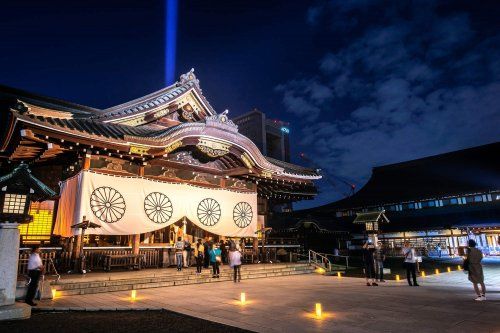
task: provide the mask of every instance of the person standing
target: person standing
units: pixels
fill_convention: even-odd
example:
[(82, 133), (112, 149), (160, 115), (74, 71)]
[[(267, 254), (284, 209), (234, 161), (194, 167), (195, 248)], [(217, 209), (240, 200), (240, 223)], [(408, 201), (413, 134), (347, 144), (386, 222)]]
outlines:
[(234, 271), (234, 282), (240, 282), (241, 280), (241, 263), (242, 265), (241, 258), (241, 252), (239, 251), (235, 248), (231, 248), (231, 249), (228, 256), (229, 262), (230, 267), (232, 267)]
[(222, 263), (227, 263), (227, 259), (228, 251), (226, 247), (225, 243), (222, 239), (219, 244), (219, 247), (221, 251), (221, 257)]
[(375, 249), (374, 258), (376, 276), (376, 280), (377, 278), (379, 282), (385, 282), (383, 272), (384, 267), (385, 255), (382, 243), (379, 240)]
[(191, 263), (191, 244), (188, 238), (189, 237), (186, 237), (184, 243), (184, 249), (183, 253), (184, 261), (184, 266), (185, 268), (190, 267)]
[(373, 244), (371, 240), (369, 238), (368, 241), (363, 245), (362, 254), (364, 266), (366, 282), (367, 286), (378, 286), (378, 285), (375, 281), (374, 258), (373, 254), (374, 254), (375, 249)]
[(196, 261), (196, 274), (201, 274), (203, 265), (204, 255), (205, 251), (204, 249), (204, 245), (202, 244), (202, 240), (203, 239), (199, 238), (194, 248), (194, 252)]
[[(483, 254), (480, 250), (476, 248), (476, 242), (471, 239), (468, 242), (468, 250), (466, 259), (468, 263), (468, 267), (464, 267), (468, 269), (468, 278), (472, 283), (475, 291), (477, 295), (476, 301), (482, 301), (486, 300), (485, 294), (486, 290), (484, 282), (484, 277), (483, 270), (481, 262), (483, 258)], [(478, 289), (478, 283), (481, 287), (481, 290)]]
[(43, 273), (44, 269), (43, 263), (40, 256), (40, 250), (39, 246), (34, 246), (28, 260), (28, 275), (30, 279), (26, 296), (25, 301), (28, 304), (32, 306), (36, 306), (37, 304), (33, 302), (35, 296), (38, 288), (40, 277)]
[(184, 241), (182, 241), (182, 237), (179, 237), (178, 236), (177, 241), (174, 246), (175, 250), (175, 254), (177, 267), (177, 271), (182, 271), (183, 261)]
[(203, 245), (204, 247), (204, 268), (207, 269), (209, 268), (210, 257), (209, 256), (209, 251), (211, 247), (211, 245), (207, 239), (206, 239)]
[[(406, 241), (405, 240), (403, 249), (404, 261), (404, 265), (406, 269), (406, 275), (409, 286), (419, 286), (416, 279), (416, 262), (417, 260), (414, 248), (410, 246), (410, 242)], [(411, 281), (410, 276), (410, 274), (412, 279)], [(413, 285), (412, 283), (413, 280)]]
[(221, 251), (219, 247), (218, 249), (218, 244), (211, 244), (211, 248), (209, 252), (210, 262), (211, 265), (213, 269), (213, 278), (219, 278), (220, 273), (220, 269), (219, 266), (221, 263)]

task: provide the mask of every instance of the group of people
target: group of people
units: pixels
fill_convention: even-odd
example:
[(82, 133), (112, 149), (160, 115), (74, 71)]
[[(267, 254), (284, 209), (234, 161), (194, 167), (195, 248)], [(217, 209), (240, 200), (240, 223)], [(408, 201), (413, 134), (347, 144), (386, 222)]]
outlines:
[[(376, 246), (370, 239), (362, 246), (362, 253), (366, 282), (367, 286), (378, 286), (377, 282), (385, 282), (384, 277), (383, 269), (386, 256), (384, 252), (382, 242), (377, 242)], [(485, 294), (486, 290), (484, 282), (484, 276), (481, 262), (483, 258), (482, 252), (476, 248), (476, 242), (470, 238), (468, 245), (467, 255), (464, 261), (464, 269), (468, 274), (468, 278), (472, 283), (477, 296), (474, 300), (478, 301), (482, 301), (486, 300)], [(403, 266), (406, 271), (406, 278), (409, 286), (419, 286), (417, 280), (418, 258), (414, 247), (406, 240), (402, 249), (403, 261)]]
[(373, 244), (372, 240), (369, 239), (363, 246), (362, 254), (364, 266), (366, 282), (367, 286), (378, 286), (378, 283), (375, 281), (381, 282), (385, 282), (384, 277), (384, 270), (385, 253), (383, 252), (382, 243), (378, 241), (376, 245)]
[(216, 242), (206, 241), (205, 242), (200, 238), (192, 248), (190, 241), (178, 237), (177, 241), (174, 246), (176, 262), (178, 271), (181, 271), (183, 267), (189, 267), (190, 265), (191, 251), (194, 250), (194, 255), (196, 262), (196, 274), (201, 274), (203, 268), (208, 269), (211, 265), (212, 269), (212, 278), (220, 278), (220, 265), (227, 263), (234, 271), (234, 282), (241, 282), (242, 251), (241, 244), (230, 240), (226, 242), (221, 241), (220, 243)]

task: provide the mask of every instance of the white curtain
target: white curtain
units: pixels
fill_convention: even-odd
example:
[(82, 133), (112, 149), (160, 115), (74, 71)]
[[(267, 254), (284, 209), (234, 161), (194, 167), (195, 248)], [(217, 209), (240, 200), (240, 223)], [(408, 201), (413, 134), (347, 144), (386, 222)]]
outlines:
[(199, 227), (212, 233), (225, 236), (240, 237), (254, 237), (257, 226), (257, 196), (255, 192), (243, 192), (226, 189), (211, 189), (187, 184), (163, 182), (139, 177), (128, 177), (108, 175), (83, 170), (77, 175), (61, 183), (61, 194), (54, 233), (65, 237), (74, 235), (80, 231), (69, 228), (71, 225), (81, 222), (84, 216), (102, 227), (87, 230), (85, 234), (116, 235), (125, 235), (145, 233), (163, 228), (180, 220), (185, 217)]

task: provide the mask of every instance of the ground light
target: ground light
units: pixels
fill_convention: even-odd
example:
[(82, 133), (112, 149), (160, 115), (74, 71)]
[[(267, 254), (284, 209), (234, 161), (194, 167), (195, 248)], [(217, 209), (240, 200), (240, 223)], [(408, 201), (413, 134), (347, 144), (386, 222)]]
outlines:
[(53, 288), (52, 290), (51, 288), (52, 298), (55, 299), (56, 298), (57, 290)]
[(316, 272), (320, 274), (321, 274), (325, 273), (325, 269), (321, 268), (317, 268)]
[(400, 276), (398, 273), (396, 276), (396, 281), (400, 281)]
[(451, 272), (451, 268), (449, 267), (447, 267), (447, 272)]
[(315, 306), (315, 314), (317, 319), (321, 319), (322, 317), (322, 307), (321, 303), (316, 303)]
[(137, 292), (136, 290), (132, 290), (131, 293), (131, 300), (134, 301), (135, 301), (137, 296)]
[(341, 272), (337, 272), (337, 277), (340, 278), (342, 277)]
[(241, 292), (240, 297), (240, 301), (242, 305), (245, 305), (246, 303), (246, 294), (245, 292)]
[(422, 277), (426, 277), (426, 275), (425, 271), (422, 271), (421, 274)]
[(462, 270), (462, 269), (461, 265), (458, 265), (457, 268), (458, 270)]
[(435, 274), (440, 274), (440, 272), (438, 268), (435, 269)]

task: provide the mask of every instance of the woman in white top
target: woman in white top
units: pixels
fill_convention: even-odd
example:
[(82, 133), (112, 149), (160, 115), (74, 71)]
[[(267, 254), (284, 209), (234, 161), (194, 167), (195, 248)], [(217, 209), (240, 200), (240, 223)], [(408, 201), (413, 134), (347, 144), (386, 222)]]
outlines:
[(241, 252), (239, 251), (235, 248), (234, 248), (229, 251), (228, 259), (229, 257), (229, 263), (230, 267), (232, 267), (234, 271), (234, 282), (240, 282), (241, 280)]
[[(414, 248), (410, 246), (410, 242), (406, 241), (405, 240), (403, 249), (404, 261), (404, 265), (406, 269), (406, 273), (408, 284), (411, 286), (419, 286), (416, 279), (416, 262), (417, 260)], [(413, 285), (410, 276), (411, 275), (413, 281)]]

